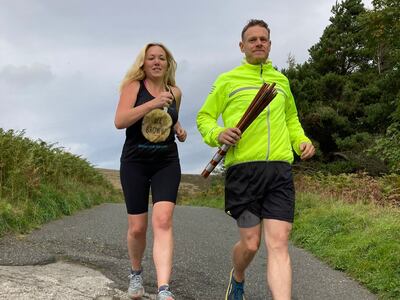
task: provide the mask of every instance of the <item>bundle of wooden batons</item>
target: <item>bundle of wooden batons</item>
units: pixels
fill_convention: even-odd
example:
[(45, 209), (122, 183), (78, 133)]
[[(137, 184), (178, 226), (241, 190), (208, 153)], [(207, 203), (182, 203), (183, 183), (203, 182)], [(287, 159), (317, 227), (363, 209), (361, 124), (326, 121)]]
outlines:
[[(246, 111), (238, 123), (236, 127), (243, 133), (257, 117), (269, 104), (274, 98), (277, 94), (277, 90), (273, 87), (277, 84), (273, 83), (271, 85), (264, 83), (256, 95)], [(229, 145), (223, 144), (218, 150), (213, 157), (201, 174), (204, 178), (208, 177), (228, 151), (230, 147)]]

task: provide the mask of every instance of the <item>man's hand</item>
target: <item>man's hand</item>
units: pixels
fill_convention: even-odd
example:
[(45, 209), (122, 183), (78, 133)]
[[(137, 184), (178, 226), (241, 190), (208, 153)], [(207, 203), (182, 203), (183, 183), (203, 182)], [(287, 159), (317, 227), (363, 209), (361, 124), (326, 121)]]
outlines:
[(222, 144), (225, 144), (231, 146), (237, 143), (239, 140), (241, 136), (241, 131), (237, 128), (228, 128), (221, 132), (218, 137), (218, 141)]
[(305, 160), (311, 158), (315, 153), (315, 148), (312, 144), (307, 142), (304, 142), (300, 144), (300, 148), (301, 154), (300, 158), (303, 160)]

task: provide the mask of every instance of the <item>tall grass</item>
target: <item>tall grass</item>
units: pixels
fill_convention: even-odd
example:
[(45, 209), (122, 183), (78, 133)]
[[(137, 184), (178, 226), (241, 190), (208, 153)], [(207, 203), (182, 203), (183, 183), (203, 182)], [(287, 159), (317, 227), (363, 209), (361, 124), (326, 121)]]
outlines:
[(363, 202), (364, 203), (373, 203), (384, 206), (400, 207), (400, 175), (396, 174), (390, 174), (379, 177), (373, 177), (363, 173), (344, 174), (334, 175), (324, 174), (321, 172), (316, 172), (311, 175), (299, 174), (295, 176), (296, 190), (307, 193), (311, 192), (319, 195), (325, 198), (337, 198), (349, 203)]
[(93, 168), (88, 161), (65, 151), (53, 144), (49, 144), (41, 140), (34, 141), (24, 136), (24, 131), (4, 130), (0, 128), (0, 236), (8, 232), (25, 232), (61, 215), (68, 215), (77, 210), (104, 202), (114, 202), (121, 198), (119, 194), (104, 177)]

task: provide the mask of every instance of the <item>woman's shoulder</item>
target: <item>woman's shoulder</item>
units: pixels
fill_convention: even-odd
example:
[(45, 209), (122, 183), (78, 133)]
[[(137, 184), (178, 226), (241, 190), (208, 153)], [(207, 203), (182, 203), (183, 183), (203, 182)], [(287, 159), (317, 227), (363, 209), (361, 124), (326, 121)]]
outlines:
[(171, 86), (171, 89), (175, 97), (179, 97), (180, 98), (182, 94), (182, 93), (179, 87), (177, 86)]
[(122, 93), (128, 93), (130, 94), (134, 92), (137, 94), (138, 90), (139, 92), (140, 85), (141, 85), (139, 80), (135, 80), (125, 85), (122, 89)]

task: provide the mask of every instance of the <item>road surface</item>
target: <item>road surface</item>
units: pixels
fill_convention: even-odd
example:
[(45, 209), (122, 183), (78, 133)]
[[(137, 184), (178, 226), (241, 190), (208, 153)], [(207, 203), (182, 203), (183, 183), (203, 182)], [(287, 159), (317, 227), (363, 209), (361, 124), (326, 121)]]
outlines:
[[(6, 236), (0, 240), (0, 299), (126, 299), (125, 293), (127, 288), (129, 263), (126, 246), (126, 213), (124, 204), (104, 204), (49, 223), (26, 236)], [(220, 210), (208, 208), (176, 206), (174, 219), (175, 243), (174, 266), (171, 285), (177, 299), (187, 300), (191, 299), (214, 300), (223, 299), (231, 266), (230, 250), (237, 239), (237, 229), (234, 221)], [(293, 269), (293, 299), (339, 300), (376, 299), (378, 298), (339, 271), (333, 270), (303, 250), (290, 246)], [(263, 245), (247, 271), (245, 290), (248, 300), (272, 299), (265, 286), (265, 275), (266, 257), (265, 249)], [(147, 293), (145, 299), (152, 299), (156, 289), (155, 273), (151, 255), (151, 226), (149, 226), (147, 250), (143, 261), (144, 271), (144, 282)]]

